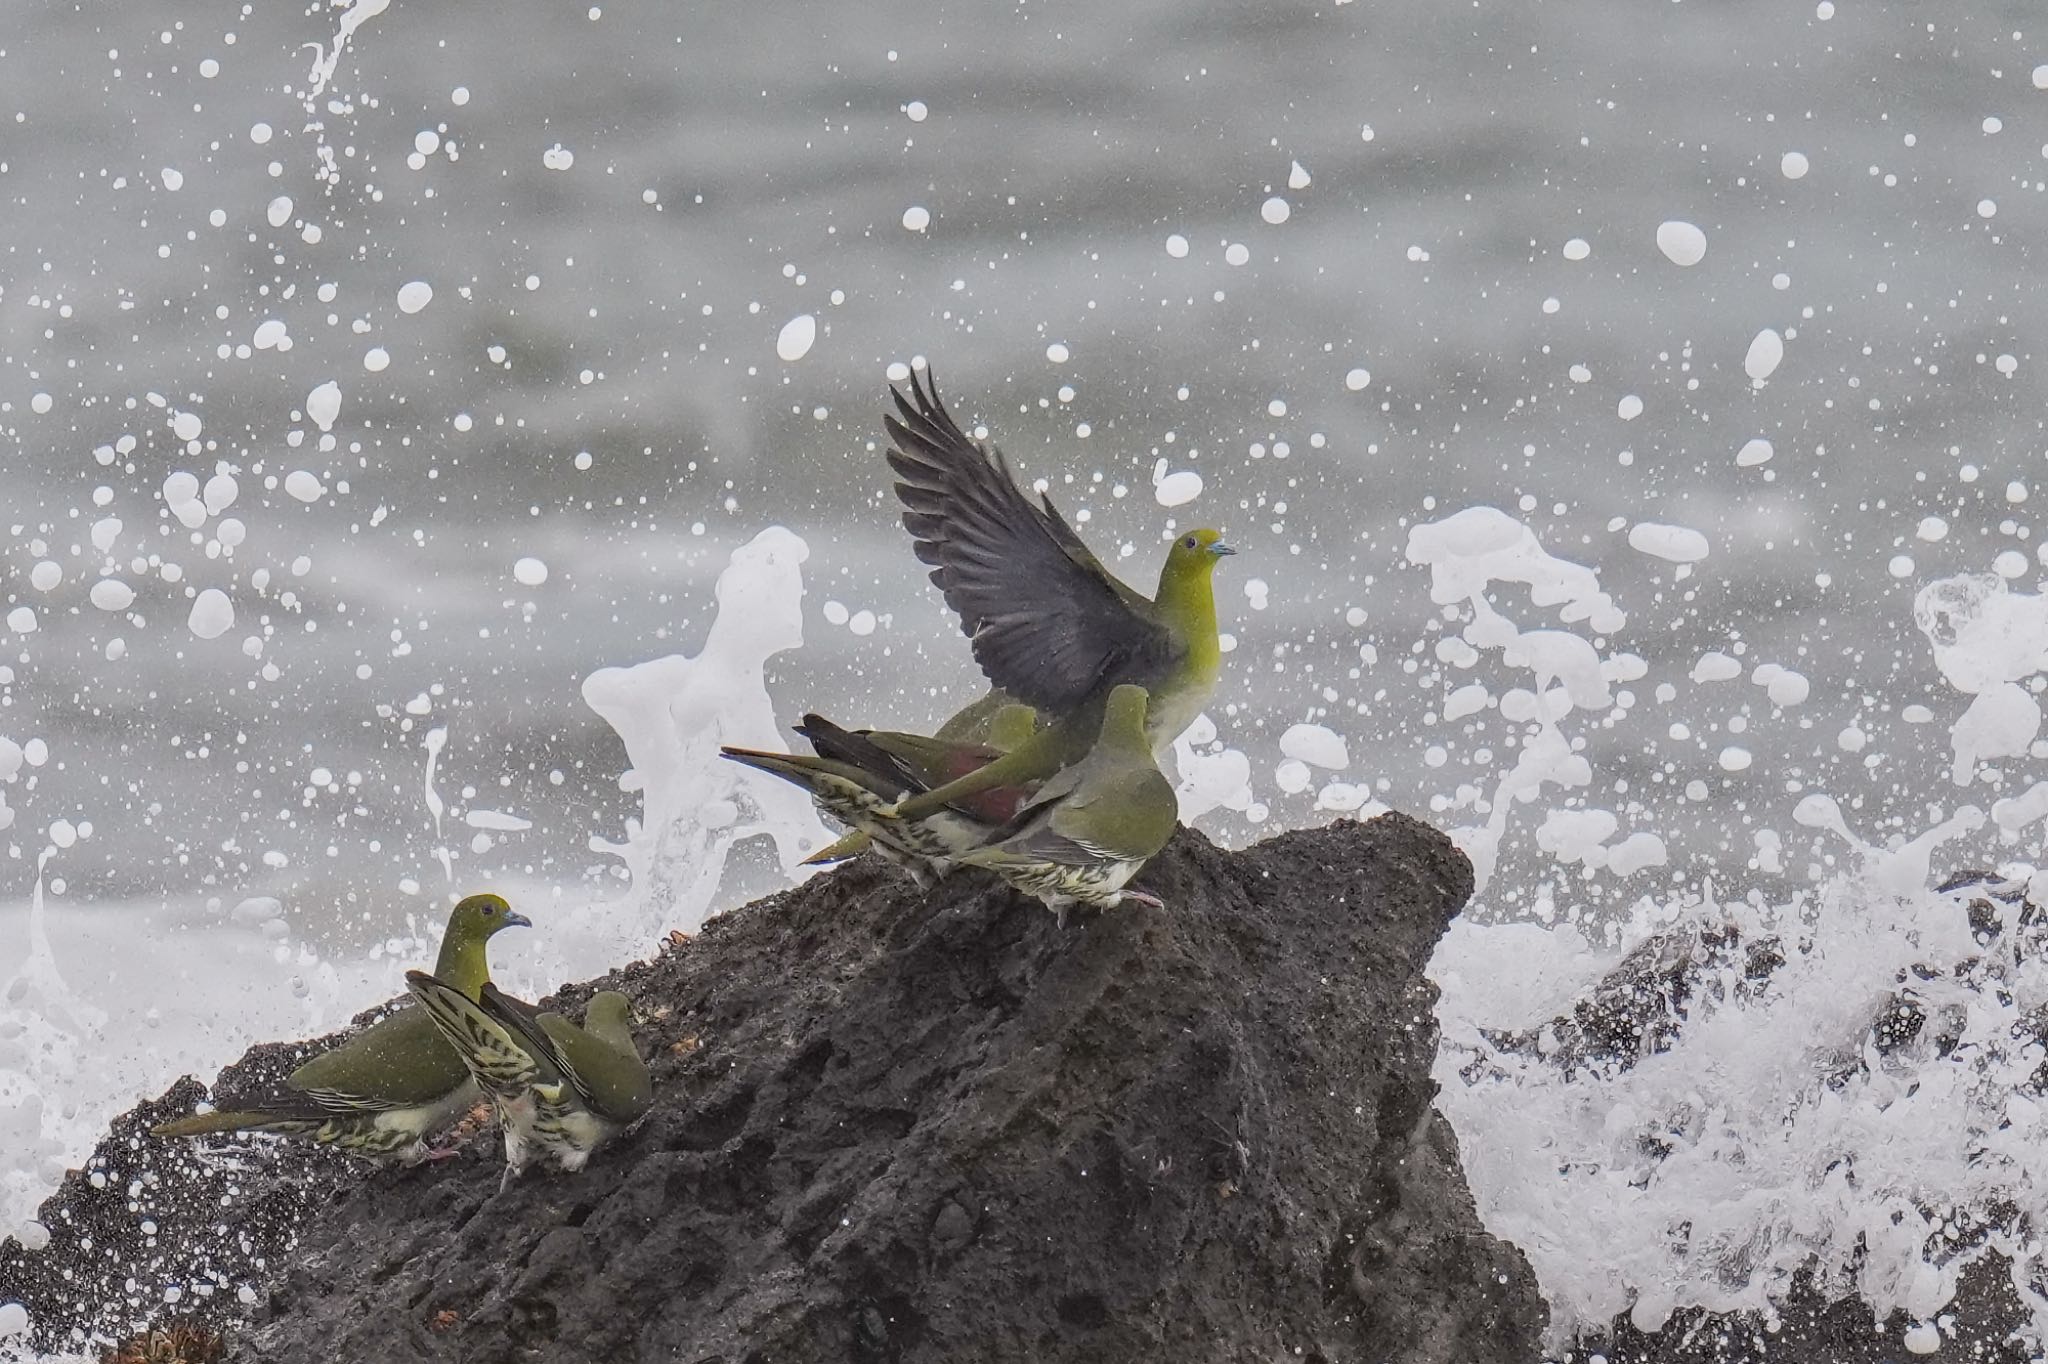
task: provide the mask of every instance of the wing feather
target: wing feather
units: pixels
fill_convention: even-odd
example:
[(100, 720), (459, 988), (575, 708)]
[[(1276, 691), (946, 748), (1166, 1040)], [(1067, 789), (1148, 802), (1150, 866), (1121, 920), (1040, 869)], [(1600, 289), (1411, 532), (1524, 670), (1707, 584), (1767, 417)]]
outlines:
[(884, 418), (892, 444), (888, 457), (917, 558), (931, 568), (930, 578), (959, 617), (976, 660), (993, 683), (1027, 705), (1064, 715), (1118, 681), (1155, 682), (1175, 661), (1172, 636), (1150, 611), (1150, 602), (1111, 576), (1046, 497), (1034, 503), (1019, 485), (998, 447), (970, 439), (946, 410), (927, 372), (922, 382), (913, 374), (910, 395), (891, 387), (897, 413)]
[(502, 1026), (516, 1033), (522, 1046), (547, 1060), (573, 1088), (586, 1106), (597, 1107), (597, 1096), (569, 1057), (565, 1055), (557, 1040), (542, 1025), (548, 1014), (516, 1011), (510, 1007), (510, 999), (492, 984), (486, 984), (481, 995), (481, 1009)]
[(448, 1047), (429, 1016), (415, 1008), (401, 1008), (330, 1050), (312, 1057), (293, 1072), (286, 1084), (334, 1112), (399, 1109), (437, 1102), (462, 1085), (469, 1076), (459, 1057)]
[(459, 1056), (481, 1089), (502, 1100), (514, 1099), (542, 1078), (542, 1065), (519, 1038), (512, 1035), (497, 1016), (488, 1012), (465, 995), (425, 972), (407, 972), (407, 986)]

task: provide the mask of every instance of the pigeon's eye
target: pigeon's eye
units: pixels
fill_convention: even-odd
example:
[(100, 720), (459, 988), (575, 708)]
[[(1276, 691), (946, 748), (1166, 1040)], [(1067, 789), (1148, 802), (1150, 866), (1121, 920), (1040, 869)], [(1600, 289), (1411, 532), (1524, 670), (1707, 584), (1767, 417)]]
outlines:
[(486, 917), (494, 915), (497, 911), (494, 905), (487, 903), (481, 907), (481, 913)]
[(1184, 539), (1183, 543), (1184, 547), (1191, 550), (1197, 548), (1197, 540), (1192, 534)]

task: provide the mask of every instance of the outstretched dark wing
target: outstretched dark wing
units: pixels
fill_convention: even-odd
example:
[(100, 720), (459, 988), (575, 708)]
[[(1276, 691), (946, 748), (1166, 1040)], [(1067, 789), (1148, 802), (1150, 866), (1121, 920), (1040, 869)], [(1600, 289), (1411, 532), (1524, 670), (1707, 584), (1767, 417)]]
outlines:
[(969, 439), (945, 409), (927, 372), (922, 383), (913, 375), (911, 397), (891, 388), (899, 416), (884, 417), (893, 446), (887, 458), (900, 480), (895, 486), (919, 560), (933, 567), (930, 578), (960, 618), (976, 659), (992, 683), (1028, 705), (1062, 715), (1118, 681), (1150, 683), (1171, 666), (1174, 642), (1146, 608), (1150, 604), (1110, 575), (1046, 498), (1034, 504), (1017, 484), (998, 448)]

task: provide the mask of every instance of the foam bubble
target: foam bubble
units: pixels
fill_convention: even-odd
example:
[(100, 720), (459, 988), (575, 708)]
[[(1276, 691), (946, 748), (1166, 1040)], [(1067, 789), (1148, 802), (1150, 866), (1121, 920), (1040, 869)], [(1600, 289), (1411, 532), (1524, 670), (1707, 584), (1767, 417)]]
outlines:
[(216, 639), (233, 626), (234, 610), (231, 599), (220, 589), (208, 588), (200, 593), (195, 600), (188, 617), (188, 627), (193, 634), (204, 640)]
[(793, 363), (802, 359), (809, 353), (817, 338), (817, 323), (814, 315), (805, 312), (791, 319), (783, 325), (778, 334), (776, 348), (778, 357), (785, 362)]
[(202, 491), (201, 501), (209, 515), (217, 515), (235, 502), (239, 493), (239, 483), (233, 475), (220, 471), (208, 479)]
[(1198, 472), (1191, 470), (1180, 470), (1157, 478), (1154, 485), (1155, 500), (1163, 507), (1176, 507), (1191, 502), (1201, 495), (1204, 488), (1204, 481)]
[(1694, 224), (1680, 220), (1668, 220), (1658, 226), (1655, 236), (1657, 247), (1671, 262), (1682, 267), (1690, 267), (1698, 264), (1706, 254), (1707, 242), (1705, 233)]
[(1702, 533), (1685, 527), (1648, 522), (1639, 522), (1630, 528), (1628, 542), (1632, 548), (1656, 558), (1676, 563), (1693, 563), (1706, 558), (1710, 551), (1710, 544)]
[(1349, 764), (1347, 747), (1342, 736), (1324, 725), (1301, 723), (1290, 726), (1283, 734), (1278, 747), (1285, 757), (1330, 770), (1345, 770)]
[(331, 380), (321, 383), (308, 393), (305, 406), (306, 414), (323, 432), (330, 430), (338, 417), (342, 398), (341, 390), (337, 382)]
[(129, 585), (119, 579), (107, 578), (96, 582), (89, 592), (89, 599), (94, 606), (103, 611), (117, 612), (126, 610), (134, 601), (135, 593)]
[(1753, 381), (1760, 383), (1768, 379), (1776, 370), (1784, 357), (1783, 339), (1778, 332), (1768, 327), (1759, 331), (1750, 343), (1743, 362), (1745, 371)]

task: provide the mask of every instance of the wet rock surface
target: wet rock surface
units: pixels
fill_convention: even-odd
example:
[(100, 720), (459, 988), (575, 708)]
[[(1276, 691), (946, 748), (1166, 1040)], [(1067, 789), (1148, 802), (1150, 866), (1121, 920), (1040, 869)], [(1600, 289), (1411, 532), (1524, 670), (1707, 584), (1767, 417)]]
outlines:
[[(1041, 907), (972, 872), (925, 893), (868, 859), (712, 921), (701, 936), (558, 997), (573, 1013), (595, 988), (620, 988), (635, 1001), (658, 1107), (573, 1177), (536, 1172), (502, 1191), (493, 1132), (440, 1168), (364, 1171), (291, 1145), (223, 1139), (220, 1153), (168, 1152), (135, 1130), (195, 1097), (182, 1087), (122, 1122), (108, 1146), (155, 1172), (151, 1206), (189, 1198), (192, 1210), (141, 1245), (124, 1165), (97, 1188), (76, 1177), (45, 1211), (53, 1226), (97, 1208), (93, 1251), (57, 1239), (38, 1253), (0, 1252), (0, 1297), (20, 1297), (41, 1332), (113, 1331), (170, 1309), (247, 1316), (231, 1356), (239, 1361), (408, 1360), (946, 1361), (1535, 1360), (1546, 1315), (1523, 1257), (1479, 1228), (1447, 1123), (1433, 1110), (1434, 989), (1421, 974), (1440, 933), (1472, 890), (1469, 865), (1437, 832), (1399, 815), (1284, 835), (1232, 855), (1185, 831), (1143, 878), (1171, 907), (1076, 915), (1063, 933)], [(59, 1279), (63, 1264), (101, 1260), (138, 1286), (94, 1309)], [(163, 1287), (188, 1284), (210, 1267), (221, 1286), (163, 1309)], [(206, 1258), (239, 1236), (250, 1250), (226, 1270)]]
[(1922, 1353), (1905, 1346), (1910, 1319), (1900, 1311), (1879, 1322), (1869, 1305), (1858, 1299), (1834, 1297), (1817, 1292), (1810, 1277), (1800, 1276), (1772, 1320), (1755, 1313), (1710, 1313), (1695, 1309), (1679, 1311), (1656, 1332), (1639, 1332), (1625, 1318), (1617, 1319), (1612, 1336), (1603, 1342), (1583, 1341), (1574, 1358), (1604, 1357), (1611, 1364), (1899, 1364), (1923, 1358), (1936, 1362), (1970, 1361), (1974, 1364), (2025, 1364), (2040, 1357), (2015, 1334), (2030, 1320), (2027, 1308), (2012, 1287), (2010, 1261), (1995, 1254), (1964, 1271), (1955, 1299), (1944, 1308)]
[[(189, 1077), (117, 1118), (108, 1135), (42, 1207), (35, 1235), (0, 1239), (0, 1302), (21, 1302), (29, 1311), (28, 1343), (38, 1351), (76, 1351), (125, 1336), (144, 1323), (173, 1316), (221, 1325), (240, 1320), (319, 1207), (362, 1176), (341, 1157), (313, 1147), (223, 1141), (212, 1151), (150, 1138), (149, 1126), (190, 1112), (207, 1091)], [(253, 1049), (221, 1078), (244, 1093), (264, 1093), (323, 1042), (265, 1045)]]

